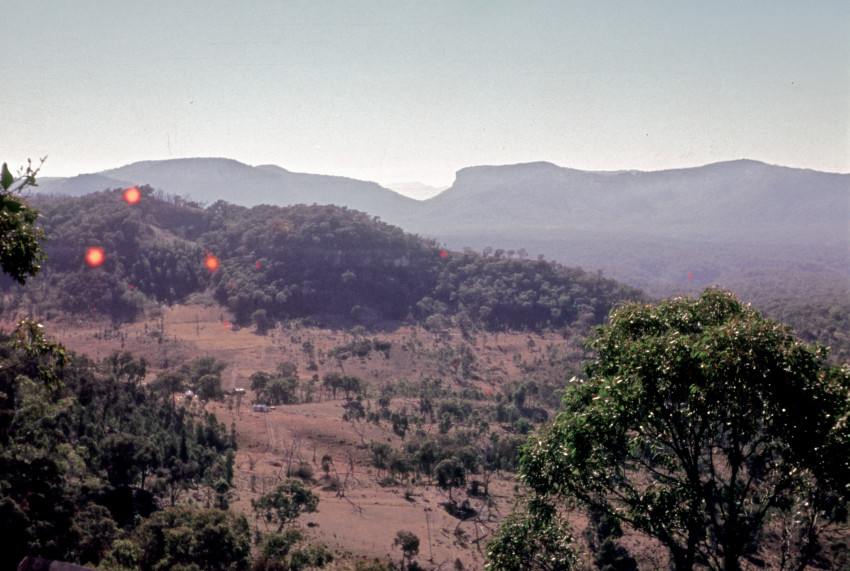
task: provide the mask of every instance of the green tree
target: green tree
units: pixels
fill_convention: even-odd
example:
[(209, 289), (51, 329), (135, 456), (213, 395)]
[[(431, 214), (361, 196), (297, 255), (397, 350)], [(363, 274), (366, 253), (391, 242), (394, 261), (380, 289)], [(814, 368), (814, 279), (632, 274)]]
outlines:
[(289, 529), (281, 533), (270, 533), (264, 537), (260, 546), (260, 552), (261, 556), (267, 559), (280, 561), (284, 561), (294, 545), (303, 539), (303, 533), (297, 529)]
[(145, 377), (147, 373), (147, 361), (143, 358), (134, 358), (132, 354), (128, 351), (121, 352), (115, 351), (102, 361), (102, 365), (110, 376), (117, 381), (126, 381), (135, 384), (140, 383)]
[(274, 377), (257, 396), (257, 401), (272, 405), (285, 404), (294, 404), (298, 402), (298, 380), (294, 377)]
[(46, 258), (41, 242), (44, 238), (44, 232), (34, 225), (39, 215), (38, 211), (30, 207), (21, 195), (24, 188), (36, 185), (35, 177), (40, 167), (33, 169), (31, 161), (16, 180), (4, 162), (0, 171), (0, 266), (4, 272), (18, 283), (23, 285), (27, 279), (34, 276), (40, 270), (40, 263)]
[(396, 534), (393, 544), (395, 546), (399, 546), (403, 552), (403, 556), (401, 564), (401, 569), (405, 569), (405, 560), (409, 564), (412, 560), (419, 552), (420, 539), (412, 532), (404, 530), (399, 530)]
[(491, 571), (567, 571), (577, 567), (578, 558), (571, 533), (566, 521), (559, 517), (553, 507), (547, 504), (530, 505), (527, 512), (513, 512), (505, 519), (488, 547), (486, 570)]
[(456, 457), (452, 456), (441, 461), (434, 467), (434, 475), (436, 476), (438, 487), (448, 490), (450, 502), (452, 499), (452, 489), (456, 487), (461, 487), (465, 485), (466, 481), (466, 470), (462, 462)]
[(217, 509), (193, 510), (178, 508), (168, 508), (154, 514), (142, 523), (133, 536), (133, 541), (139, 549), (140, 568), (146, 570), (164, 570), (178, 567), (222, 571), (235, 571), (247, 569), (250, 563), (250, 531), (246, 517)]
[(545, 506), (567, 497), (605, 513), (658, 540), (667, 548), (673, 569), (691, 571), (695, 566), (738, 571), (744, 558), (764, 551), (758, 542), (768, 522), (803, 498), (808, 505), (787, 535), (800, 535), (798, 560), (801, 568), (816, 550), (821, 534), (817, 522), (830, 523), (844, 510), (850, 477), (850, 431), (846, 425), (850, 368), (825, 365), (826, 350), (797, 342), (785, 326), (763, 318), (756, 310), (742, 304), (729, 292), (709, 288), (698, 299), (676, 298), (656, 305), (628, 304), (612, 313), (610, 324), (598, 328), (588, 343), (599, 355), (586, 369), (587, 381), (573, 380), (564, 398), (565, 409), (552, 424), (530, 440), (522, 454), (522, 477), (536, 499), (529, 506)]
[(319, 498), (298, 479), (287, 479), (280, 482), (274, 490), (256, 499), (251, 501), (253, 509), (268, 522), (278, 522), (277, 533), (281, 533), (287, 523), (295, 520), (304, 512), (310, 513), (316, 510)]
[(186, 379), (183, 374), (173, 371), (166, 370), (159, 373), (155, 379), (149, 385), (152, 390), (161, 394), (167, 398), (171, 397), (172, 403), (172, 408), (176, 408), (176, 393), (181, 392), (185, 389), (185, 383)]
[(619, 544), (617, 540), (623, 536), (622, 528), (618, 520), (596, 509), (591, 509), (588, 524), (583, 535), (592, 554), (594, 563), (600, 571), (637, 571), (637, 564), (635, 559), (631, 557), (625, 547)]
[(198, 381), (197, 388), (197, 395), (202, 401), (221, 400), (224, 395), (222, 387), (222, 381), (220, 376), (211, 374), (203, 375)]
[(272, 376), (268, 373), (263, 371), (257, 371), (249, 377), (250, 384), (250, 388), (256, 393), (260, 393), (264, 390), (271, 380)]
[(98, 563), (111, 548), (114, 540), (118, 534), (116, 524), (106, 507), (92, 503), (76, 514), (71, 531), (76, 540), (73, 549), (73, 559), (84, 564), (93, 563)]
[(131, 541), (122, 539), (118, 539), (112, 544), (110, 552), (106, 556), (101, 563), (100, 569), (123, 571), (127, 569), (137, 569), (143, 554), (140, 549)]
[(254, 323), (257, 333), (261, 335), (266, 335), (271, 325), (269, 318), (265, 309), (258, 309), (251, 314), (251, 321)]
[(112, 434), (103, 439), (100, 445), (101, 449), (100, 460), (101, 468), (105, 470), (109, 481), (115, 487), (133, 485), (139, 478), (143, 486), (145, 477), (149, 468), (156, 467), (156, 451), (150, 441), (142, 437), (130, 434), (123, 433), (121, 434)]

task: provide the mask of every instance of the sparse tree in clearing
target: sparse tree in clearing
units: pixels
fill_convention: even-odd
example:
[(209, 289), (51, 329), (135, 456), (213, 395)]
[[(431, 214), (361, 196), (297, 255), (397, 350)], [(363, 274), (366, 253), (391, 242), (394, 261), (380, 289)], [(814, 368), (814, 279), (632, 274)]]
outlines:
[(317, 544), (310, 544), (292, 552), (289, 559), (289, 569), (293, 571), (310, 568), (322, 568), (327, 564), (333, 561), (334, 557), (331, 551), (323, 545)]
[(341, 383), (341, 387), (344, 393), (346, 399), (350, 399), (354, 396), (357, 396), (362, 394), (366, 388), (367, 384), (365, 380), (353, 375), (346, 375), (342, 377)]
[(277, 377), (273, 377), (263, 390), (257, 394), (258, 401), (271, 405), (286, 404), (294, 404), (298, 402), (298, 382), (296, 378), (291, 376), (286, 378)]
[(401, 569), (404, 570), (406, 566), (405, 562), (409, 564), (412, 560), (419, 552), (419, 548), (420, 540), (416, 535), (409, 531), (403, 530), (399, 530), (397, 533), (393, 543), (394, 546), (399, 546), (404, 554), (401, 563)]
[(200, 357), (188, 364), (183, 365), (179, 371), (186, 376), (190, 386), (197, 386), (201, 378), (205, 375), (214, 375), (220, 377), (223, 371), (227, 366), (227, 362), (219, 361), (211, 356)]
[(278, 363), (276, 369), (279, 376), (284, 377), (297, 377), (297, 364), (288, 361)]
[(287, 523), (295, 520), (303, 513), (315, 512), (320, 499), (299, 480), (295, 479), (285, 479), (274, 490), (256, 499), (251, 501), (253, 509), (268, 522), (278, 522), (277, 533), (281, 533)]
[(203, 401), (218, 400), (223, 398), (223, 393), (221, 377), (216, 375), (208, 374), (200, 378), (198, 382), (197, 391), (198, 398)]
[(251, 390), (258, 394), (262, 392), (271, 381), (272, 377), (269, 373), (262, 371), (258, 371), (249, 376), (250, 386)]
[(372, 453), (372, 462), (374, 467), (378, 468), (378, 470), (386, 470), (388, 467), (388, 462), (392, 450), (389, 445), (383, 442), (375, 442), (373, 441), (370, 446), (370, 449)]
[(336, 397), (337, 391), (342, 388), (343, 382), (343, 375), (337, 372), (334, 371), (327, 373), (323, 376), (322, 383), (326, 390), (330, 390), (332, 394), (332, 397), (335, 401)]
[(271, 325), (267, 313), (265, 309), (258, 309), (252, 313), (251, 318), (257, 333), (261, 335), (266, 335)]
[(288, 529), (280, 533), (275, 533), (267, 534), (263, 539), (260, 545), (260, 555), (266, 559), (284, 562), (289, 554), (293, 546), (303, 539), (303, 533), (297, 529)]
[(453, 456), (440, 461), (434, 468), (434, 473), (437, 479), (438, 487), (448, 490), (449, 494), (449, 500), (452, 501), (452, 489), (455, 487), (463, 487), (466, 482), (466, 471), (462, 462), (457, 458)]
[(329, 479), (330, 471), (333, 466), (333, 460), (331, 456), (327, 454), (324, 454), (321, 460), (321, 465), (322, 469), (325, 473), (325, 477)]

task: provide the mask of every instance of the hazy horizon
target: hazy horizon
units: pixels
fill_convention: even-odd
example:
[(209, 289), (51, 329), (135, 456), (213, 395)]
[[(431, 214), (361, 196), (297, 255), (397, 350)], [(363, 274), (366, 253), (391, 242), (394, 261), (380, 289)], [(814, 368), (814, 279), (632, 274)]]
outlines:
[[(421, 201), (435, 197), (453, 186), (453, 184), (441, 185), (430, 185), (417, 181), (398, 181), (386, 183), (364, 179), (357, 179), (353, 177), (345, 177), (366, 182), (374, 182), (383, 187), (409, 198)], [(585, 172), (597, 173), (620, 172), (659, 172), (667, 170), (676, 170), (703, 167), (720, 162), (753, 161), (756, 159), (742, 158), (690, 166), (676, 167), (669, 169), (646, 170), (636, 169), (616, 169), (586, 170)], [(86, 173), (77, 173), (65, 176), (39, 176), (41, 180), (71, 178), (75, 176), (97, 174), (127, 166), (135, 163), (116, 165), (96, 172)], [(163, 161), (174, 160), (236, 160), (226, 157), (183, 157), (171, 159), (158, 159)], [(472, 167), (513, 166), (520, 164), (531, 164), (545, 161), (532, 161), (528, 163), (515, 163), (503, 165), (468, 165), (460, 169)], [(277, 166), (293, 172), (284, 165), (266, 165), (242, 163), (252, 167), (265, 166)], [(146, 159), (136, 162), (158, 162), (157, 159)], [(313, 175), (326, 175), (329, 173), (299, 173)], [(804, 167), (789, 167), (785, 165), (770, 165), (779, 167), (796, 168), (806, 168)], [(560, 168), (573, 168), (565, 165), (554, 165)], [(143, 182), (135, 181), (136, 184), (146, 184)], [(833, 174), (848, 174), (846, 173), (829, 173)], [(818, 171), (828, 173), (831, 171)], [(755, 161), (767, 164), (763, 161)], [(331, 175), (335, 176), (346, 176), (344, 175)]]
[(13, 0), (3, 13), (7, 29), (24, 31), (5, 47), (0, 74), (15, 86), (4, 90), (0, 158), (12, 168), (48, 155), (42, 176), (69, 176), (111, 169), (142, 160), (224, 156), (250, 165), (275, 164), (292, 171), (369, 180), (387, 186), (415, 182), (434, 187), (448, 187), (461, 167), (544, 161), (581, 170), (665, 170), (746, 158), (778, 165), (842, 173), (850, 172), (850, 4), (843, 1), (693, 4), (596, 2), (413, 2), (377, 0), (366, 3), (289, 1), (118, 4), (97, 0), (59, 6)]

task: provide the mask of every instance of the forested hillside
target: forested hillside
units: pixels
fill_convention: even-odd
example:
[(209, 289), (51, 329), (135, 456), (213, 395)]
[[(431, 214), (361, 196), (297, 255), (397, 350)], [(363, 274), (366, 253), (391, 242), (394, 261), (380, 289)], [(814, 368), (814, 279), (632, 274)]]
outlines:
[[(105, 556), (116, 569), (144, 560), (145, 569), (153, 566), (162, 547), (154, 545), (158, 515), (146, 520), (165, 503), (172, 505), (191, 492), (205, 498), (203, 510), (196, 512), (198, 534), (209, 533), (211, 541), (235, 541), (230, 557), (248, 562), (250, 543), (245, 518), (215, 509), (227, 509), (237, 435), (200, 408), (174, 407), (171, 392), (140, 384), (147, 371), (144, 360), (117, 353), (97, 365), (84, 356), (30, 356), (24, 347), (10, 349), (8, 335), (0, 339), (0, 488), (0, 528), (4, 547), (0, 552), (0, 569), (14, 569), (24, 555), (36, 553), (44, 557), (99, 564)], [(49, 386), (43, 382), (46, 363), (56, 367), (58, 373)], [(138, 532), (128, 541), (126, 532), (133, 528)], [(220, 527), (223, 521), (232, 531)]]
[[(47, 235), (47, 259), (39, 279), (23, 288), (7, 284), (5, 306), (33, 303), (42, 310), (105, 314), (118, 321), (135, 319), (148, 303), (174, 303), (208, 290), (243, 326), (252, 323), (261, 331), (277, 320), (305, 317), (374, 325), (387, 321), (416, 320), (439, 326), (452, 322), (467, 327), (535, 329), (598, 324), (615, 304), (642, 296), (640, 291), (593, 273), (540, 260), (528, 260), (523, 252), (485, 249), (484, 253), (444, 251), (436, 242), (412, 235), (360, 212), (332, 206), (257, 206), (249, 209), (219, 201), (206, 208), (142, 188), (142, 201), (128, 205), (120, 191), (105, 191), (77, 198), (41, 199), (37, 204), (42, 213), (40, 222)], [(102, 264), (91, 268), (84, 259), (90, 247), (100, 247), (106, 255)], [(207, 268), (204, 260), (215, 258), (217, 267)]]
[[(850, 357), (850, 340), (845, 333), (850, 311), (848, 210), (850, 187), (848, 175), (782, 167), (743, 159), (691, 168), (652, 172), (627, 171), (605, 172), (580, 171), (545, 163), (471, 167), (460, 170), (452, 187), (436, 197), (422, 202), (406, 199), (373, 183), (293, 173), (272, 165), (253, 167), (227, 159), (198, 159), (147, 161), (99, 173), (66, 179), (40, 180), (40, 191), (79, 195), (132, 181), (147, 183), (162, 191), (201, 201), (221, 199), (248, 207), (264, 202), (285, 206), (300, 202), (343, 205), (376, 215), (406, 231), (429, 237), (458, 252), (464, 248), (527, 251), (532, 259), (541, 255), (570, 267), (581, 267), (641, 289), (656, 299), (678, 294), (696, 295), (707, 286), (727, 287), (774, 318), (789, 322), (805, 341), (818, 341), (833, 348), (833, 357)], [(217, 294), (219, 299), (239, 308), (243, 323), (257, 310), (265, 311), (267, 320), (298, 313), (292, 309), (302, 302), (369, 323), (400, 312), (423, 319), (414, 294), (447, 304), (445, 310), (480, 319), (486, 314), (489, 327), (507, 323), (489, 302), (440, 298), (429, 290), (443, 274), (432, 256), (409, 262), (417, 276), (428, 274), (425, 281), (407, 285), (403, 280), (371, 290), (368, 267), (362, 265), (348, 247), (339, 248), (318, 219), (319, 229), (290, 226), (291, 237), (284, 241), (278, 236), (264, 245), (278, 253), (281, 244), (322, 249), (334, 265), (328, 271), (352, 264), (343, 289), (335, 292), (330, 303), (313, 292), (316, 277), (292, 276), (292, 259), (286, 269), (262, 267), (262, 276), (241, 272), (245, 277)], [(197, 273), (198, 281), (210, 276), (195, 263), (176, 268), (166, 249), (152, 245), (148, 267), (125, 267), (127, 279), (148, 279), (135, 285), (146, 295), (168, 303), (202, 287), (184, 275)], [(570, 299), (565, 307), (543, 294), (531, 320), (540, 323), (541, 315), (567, 311), (567, 319), (589, 311)], [(108, 302), (110, 314), (121, 319), (138, 311), (138, 295)], [(217, 226), (242, 224), (262, 211), (264, 223), (278, 215), (261, 209), (231, 209), (227, 212), (237, 218)], [(184, 247), (199, 247), (213, 217), (207, 213), (202, 224), (192, 223)], [(249, 268), (262, 255), (246, 242), (238, 256)], [(405, 299), (355, 300), (362, 293), (386, 295), (387, 289)], [(166, 276), (181, 272), (181, 279), (165, 287), (156, 269)], [(168, 237), (173, 231), (164, 218), (153, 218)], [(241, 270), (223, 258), (221, 267), (233, 275)], [(92, 285), (122, 296), (112, 282)], [(338, 260), (327, 248), (335, 247), (346, 255)], [(348, 222), (330, 229), (335, 236)], [(525, 312), (531, 293), (520, 304)], [(449, 251), (446, 262), (458, 259)], [(426, 302), (424, 308), (443, 308)], [(253, 229), (268, 238), (271, 233)]]

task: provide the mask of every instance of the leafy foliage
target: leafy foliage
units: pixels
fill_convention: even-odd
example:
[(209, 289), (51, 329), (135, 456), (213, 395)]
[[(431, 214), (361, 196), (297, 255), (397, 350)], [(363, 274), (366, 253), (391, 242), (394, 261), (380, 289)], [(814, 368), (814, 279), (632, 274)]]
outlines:
[(0, 169), (0, 268), (17, 283), (24, 284), (27, 279), (37, 274), (46, 255), (40, 243), (44, 238), (44, 232), (35, 225), (39, 215), (38, 211), (31, 207), (21, 196), (21, 192), (28, 186), (36, 186), (35, 178), (39, 168), (32, 169), (31, 161), (17, 180), (10, 172), (5, 162)]
[(681, 571), (699, 565), (717, 569), (738, 569), (742, 560), (759, 552), (758, 540), (770, 521), (803, 497), (815, 510), (796, 522), (810, 532), (799, 548), (807, 552), (822, 530), (814, 522), (829, 522), (845, 503), (850, 483), (850, 435), (846, 426), (850, 369), (825, 365), (825, 350), (797, 342), (782, 325), (766, 319), (725, 291), (708, 289), (698, 299), (676, 298), (654, 306), (630, 304), (613, 313), (611, 324), (599, 328), (589, 343), (600, 356), (586, 367), (587, 381), (574, 380), (564, 399), (564, 412), (523, 450), (522, 477), (543, 505), (566, 496), (602, 511), (661, 541), (668, 548), (673, 566)]
[(279, 483), (275, 489), (251, 502), (253, 509), (268, 522), (278, 522), (277, 533), (281, 533), (287, 523), (295, 520), (304, 512), (312, 512), (316, 510), (319, 498), (299, 480), (293, 479), (286, 479)]
[(549, 506), (535, 506), (527, 512), (516, 512), (511, 514), (502, 522), (497, 533), (488, 547), (486, 569), (494, 571), (512, 571), (520, 569), (534, 571), (566, 571), (576, 568), (578, 559), (569, 527)]
[(186, 378), (188, 386), (195, 392), (202, 401), (221, 400), (224, 394), (222, 387), (221, 373), (227, 367), (227, 363), (218, 360), (211, 356), (197, 358), (190, 363), (183, 365), (180, 369), (179, 374)]
[(419, 552), (420, 539), (413, 533), (406, 530), (399, 530), (396, 534), (393, 543), (394, 546), (398, 546), (402, 551), (403, 555), (402, 564), (402, 569), (404, 569), (404, 560), (411, 561)]
[(42, 364), (37, 356), (30, 357), (24, 348), (16, 349), (6, 343), (0, 343), (3, 361), (17, 365), (0, 369), (0, 511), (8, 537), (14, 539), (0, 555), (0, 567), (14, 567), (25, 554), (85, 563), (97, 563), (111, 552), (115, 561), (133, 560), (135, 551), (126, 546), (112, 548), (120, 529), (129, 530), (156, 509), (157, 502), (175, 504), (188, 489), (208, 489), (219, 477), (228, 481), (227, 458), (235, 443), (222, 425), (211, 415), (198, 415), (172, 404), (170, 395), (159, 394), (137, 383), (142, 360), (118, 353), (97, 364), (71, 353), (62, 369), (56, 369), (56, 383), (50, 387), (38, 380)]
[(169, 508), (151, 515), (135, 532), (133, 542), (138, 546), (140, 555), (139, 568), (145, 571), (165, 570), (176, 568), (192, 568), (219, 571), (236, 571), (246, 569), (250, 566), (250, 531), (246, 517), (219, 510), (191, 510), (183, 508)]

